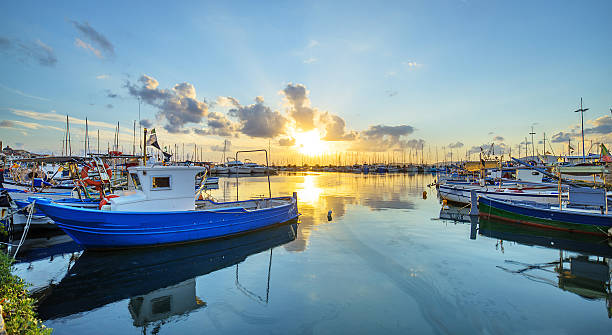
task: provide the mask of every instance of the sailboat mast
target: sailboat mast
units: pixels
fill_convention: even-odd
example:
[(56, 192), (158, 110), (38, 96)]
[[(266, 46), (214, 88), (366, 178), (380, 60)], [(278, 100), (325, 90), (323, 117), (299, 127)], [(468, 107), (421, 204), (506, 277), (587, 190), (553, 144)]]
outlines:
[(135, 155), (135, 137), (136, 139), (135, 132), (135, 128), (136, 122), (134, 119), (133, 128), (133, 148), (132, 155)]
[(87, 152), (88, 147), (88, 120), (86, 116), (85, 123), (86, 123), (85, 132), (84, 150), (84, 155), (86, 158), (88, 151)]

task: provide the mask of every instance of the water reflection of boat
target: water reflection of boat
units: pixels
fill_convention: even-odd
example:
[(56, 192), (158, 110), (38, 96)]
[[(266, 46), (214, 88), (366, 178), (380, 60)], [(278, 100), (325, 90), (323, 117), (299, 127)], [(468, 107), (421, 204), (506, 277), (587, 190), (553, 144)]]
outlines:
[[(612, 260), (612, 247), (608, 244), (606, 239), (594, 236), (547, 230), (511, 223), (485, 219), (481, 217), (479, 223), (479, 230), (481, 235), (505, 241), (513, 241), (521, 244), (539, 246), (559, 250), (559, 259), (545, 263), (531, 264), (509, 260), (505, 260), (505, 265), (497, 267), (505, 271), (527, 277), (531, 280), (551, 285), (591, 300), (605, 300), (608, 316), (612, 318), (612, 292), (611, 288)], [(557, 278), (549, 278), (552, 273)]]
[[(137, 296), (143, 296), (142, 302), (148, 301), (155, 305), (153, 299), (146, 300), (145, 296), (154, 291), (175, 286), (185, 281), (241, 262), (251, 255), (289, 242), (296, 239), (297, 223), (282, 225), (233, 238), (227, 238), (188, 244), (163, 247), (104, 252), (95, 252), (87, 251), (82, 254), (59, 284), (49, 286), (38, 293), (40, 303), (37, 311), (42, 319), (54, 319), (94, 309), (116, 301)], [(137, 306), (135, 301), (132, 308)]]
[(177, 284), (150, 292), (144, 295), (130, 298), (128, 306), (129, 311), (132, 317), (134, 326), (140, 327), (144, 327), (153, 322), (167, 319), (173, 316), (185, 314), (190, 312), (200, 307), (206, 306), (206, 303), (196, 296), (196, 283), (195, 278), (192, 278)]
[(577, 252), (609, 258), (612, 258), (612, 247), (609, 246), (605, 237), (571, 233), (562, 231), (557, 231), (534, 227), (491, 219), (479, 218), (479, 233), (485, 236), (498, 239), (517, 242), (521, 244), (528, 245), (542, 246), (549, 248)]
[(448, 220), (462, 222), (470, 222), (470, 207), (457, 207), (451, 206), (446, 208), (442, 207), (440, 210), (439, 218), (443, 220)]

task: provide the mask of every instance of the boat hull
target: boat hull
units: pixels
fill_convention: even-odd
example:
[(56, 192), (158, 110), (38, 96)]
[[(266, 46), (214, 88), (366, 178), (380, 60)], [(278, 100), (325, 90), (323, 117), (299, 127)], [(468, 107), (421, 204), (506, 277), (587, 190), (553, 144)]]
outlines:
[(485, 197), (479, 197), (478, 202), (480, 216), (488, 219), (490, 218), (524, 224), (537, 227), (565, 231), (607, 236), (607, 230), (612, 227), (612, 216), (589, 213), (580, 213), (572, 211), (561, 211), (557, 209), (541, 208), (525, 204), (517, 204), (506, 201), (502, 201)]
[[(239, 207), (226, 208), (215, 210), (164, 212), (116, 212), (77, 208), (73, 208), (38, 199), (36, 206), (50, 218), (79, 244), (90, 249), (120, 248), (188, 242), (229, 236), (260, 229), (276, 224), (295, 219), (298, 215), (296, 199), (291, 198), (273, 198), (288, 200), (286, 204), (274, 207), (254, 210), (249, 210)], [(237, 202), (235, 206), (239, 206), (241, 202)]]
[(471, 191), (475, 190), (478, 196), (485, 196), (496, 199), (518, 201), (529, 201), (544, 204), (553, 204), (558, 203), (558, 194), (555, 192), (509, 192), (484, 190), (480, 188), (476, 188), (440, 185), (438, 189), (439, 193), (442, 198), (456, 203), (465, 204), (469, 204), (471, 201)]

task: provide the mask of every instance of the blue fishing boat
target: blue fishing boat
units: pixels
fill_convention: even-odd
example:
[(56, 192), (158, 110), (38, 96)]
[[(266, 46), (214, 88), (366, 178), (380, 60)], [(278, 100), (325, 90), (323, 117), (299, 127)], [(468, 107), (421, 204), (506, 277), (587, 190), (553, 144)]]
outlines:
[(204, 167), (166, 166), (144, 167), (130, 167), (128, 190), (105, 197), (96, 209), (73, 207), (42, 198), (29, 198), (30, 201), (36, 200), (36, 206), (79, 244), (86, 248), (119, 248), (187, 242), (229, 236), (256, 230), (297, 218), (298, 214), (296, 197), (281, 197), (219, 203), (209, 200), (195, 202), (200, 195), (199, 189), (194, 196), (193, 185), (196, 175), (204, 171)]
[(478, 197), (479, 216), (486, 218), (491, 218), (519, 223), (544, 228), (596, 235), (608, 235), (612, 225), (612, 213), (608, 212), (605, 194), (604, 190), (581, 189), (580, 191), (570, 189), (570, 195), (569, 202), (560, 206), (530, 202), (524, 202), (501, 200), (483, 196)]

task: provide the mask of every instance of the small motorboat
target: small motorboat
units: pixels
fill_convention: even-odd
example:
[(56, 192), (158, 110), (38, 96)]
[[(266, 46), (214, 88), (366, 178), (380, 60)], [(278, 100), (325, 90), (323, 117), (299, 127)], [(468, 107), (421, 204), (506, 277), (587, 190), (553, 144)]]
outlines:
[(79, 244), (86, 248), (106, 249), (177, 243), (223, 237), (261, 229), (297, 218), (298, 213), (296, 196), (290, 197), (264, 198), (222, 203), (209, 200), (195, 202), (204, 187), (199, 188), (194, 197), (193, 185), (196, 175), (204, 171), (205, 167), (169, 166), (160, 166), (148, 167), (129, 167), (128, 190), (107, 196), (100, 201), (98, 208), (80, 208), (59, 203), (43, 198), (29, 198), (30, 202), (36, 200), (36, 207), (50, 218)]

